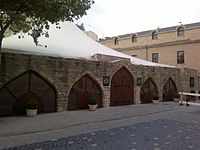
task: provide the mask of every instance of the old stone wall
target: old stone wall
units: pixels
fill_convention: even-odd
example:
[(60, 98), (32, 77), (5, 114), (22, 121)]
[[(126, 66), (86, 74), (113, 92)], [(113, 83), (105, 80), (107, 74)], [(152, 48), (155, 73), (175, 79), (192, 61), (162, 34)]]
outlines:
[[(198, 77), (197, 71), (189, 69), (187, 70), (181, 70), (182, 72), (175, 68), (157, 67), (146, 66), (138, 65), (132, 65), (128, 60), (123, 60), (116, 62), (93, 61), (52, 57), (45, 56), (27, 55), (20, 54), (2, 53), (2, 62), (0, 66), (1, 71), (0, 76), (0, 88), (2, 87), (11, 80), (16, 77), (28, 70), (32, 70), (38, 73), (52, 85), (55, 87), (57, 95), (57, 111), (63, 111), (67, 110), (68, 100), (68, 96), (73, 85), (84, 75), (88, 74), (94, 79), (95, 79), (100, 86), (102, 90), (103, 96), (103, 107), (110, 107), (110, 92), (111, 82), (112, 78), (117, 71), (124, 66), (129, 70), (134, 80), (134, 103), (136, 104), (140, 103), (140, 90), (142, 85), (137, 85), (137, 78), (141, 78), (143, 83), (150, 77), (154, 80), (157, 86), (160, 97), (162, 101), (163, 88), (168, 79), (171, 77), (175, 83), (179, 92), (181, 88), (182, 89), (190, 89), (188, 82), (188, 77), (192, 75), (197, 79)], [(110, 76), (110, 82), (109, 86), (103, 86), (103, 76)]]

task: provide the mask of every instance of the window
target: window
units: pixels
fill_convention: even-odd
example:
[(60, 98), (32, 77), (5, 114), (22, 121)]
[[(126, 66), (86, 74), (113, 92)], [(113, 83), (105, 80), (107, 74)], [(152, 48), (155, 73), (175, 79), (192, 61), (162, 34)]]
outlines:
[(158, 39), (158, 33), (155, 31), (153, 31), (152, 34), (152, 40), (157, 39)]
[(194, 77), (190, 77), (190, 87), (194, 87), (195, 83), (194, 82)]
[(118, 45), (119, 43), (117, 36), (114, 40), (114, 45)]
[(133, 55), (131, 56), (133, 57), (137, 57), (137, 55), (135, 54)]
[(184, 51), (177, 51), (177, 64), (183, 64), (184, 62)]
[(152, 62), (158, 63), (158, 53), (152, 53)]
[(132, 43), (136, 43), (137, 41), (137, 37), (138, 36), (134, 35), (132, 37)]
[(177, 30), (177, 36), (184, 36), (184, 28), (183, 27), (179, 27)]

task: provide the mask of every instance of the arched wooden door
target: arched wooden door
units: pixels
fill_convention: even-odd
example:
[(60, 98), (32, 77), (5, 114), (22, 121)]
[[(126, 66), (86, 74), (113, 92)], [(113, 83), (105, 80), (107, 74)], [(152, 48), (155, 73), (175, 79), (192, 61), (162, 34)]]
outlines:
[(47, 81), (34, 71), (30, 70), (20, 75), (7, 83), (4, 87), (0, 89), (0, 115), (24, 114), (25, 114), (25, 105), (26, 101), (31, 100), (37, 101), (39, 105), (39, 112), (42, 113), (48, 112), (52, 112), (56, 111), (56, 92), (55, 90)]
[(173, 101), (174, 96), (176, 96), (177, 92), (177, 88), (175, 83), (171, 77), (167, 80), (167, 81), (165, 85), (164, 84), (163, 93), (163, 101)]
[(97, 100), (98, 107), (102, 107), (102, 91), (98, 83), (98, 82), (93, 79), (87, 74), (80, 79), (75, 84), (72, 88), (69, 95), (68, 100), (68, 110), (73, 110), (88, 109), (88, 100), (92, 98)]
[(39, 97), (33, 93), (32, 92), (28, 92), (26, 93), (17, 99), (14, 105), (14, 114), (24, 114), (26, 113), (24, 108), (24, 104), (26, 104), (28, 100), (36, 101), (38, 104), (38, 113), (42, 113), (43, 111), (43, 104), (40, 97)]
[(118, 71), (116, 72), (112, 79), (111, 84), (111, 94), (110, 98), (111, 100), (111, 104), (109, 105), (114, 106), (127, 105), (134, 104), (134, 81), (131, 74), (130, 73), (125, 67), (123, 67)]
[(143, 84), (141, 88), (140, 95), (141, 103), (143, 104), (148, 103), (152, 103), (153, 96), (157, 94), (158, 94), (157, 89), (157, 87), (155, 83), (152, 78), (148, 78)]

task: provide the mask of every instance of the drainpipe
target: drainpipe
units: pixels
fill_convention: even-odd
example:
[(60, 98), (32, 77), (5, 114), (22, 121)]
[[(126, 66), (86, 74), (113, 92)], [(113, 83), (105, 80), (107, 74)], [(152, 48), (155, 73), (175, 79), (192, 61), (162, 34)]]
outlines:
[(148, 62), (148, 46), (146, 44), (145, 48), (146, 52), (146, 59)]

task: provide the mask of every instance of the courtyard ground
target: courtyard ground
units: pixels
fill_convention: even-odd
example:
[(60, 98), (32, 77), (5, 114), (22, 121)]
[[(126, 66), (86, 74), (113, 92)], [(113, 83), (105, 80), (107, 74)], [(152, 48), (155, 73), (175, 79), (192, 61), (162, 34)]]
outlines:
[(41, 114), (33, 118), (23, 116), (13, 117), (8, 117), (0, 118), (0, 149), (20, 150), (24, 149), (43, 150), (55, 149), (62, 150), (68, 149), (73, 150), (132, 150), (189, 150), (187, 149), (199, 150), (200, 144), (199, 140), (200, 138), (200, 106), (195, 105), (185, 106), (179, 106), (179, 103), (170, 102), (160, 103), (157, 105), (152, 104), (134, 105), (97, 109), (97, 111), (90, 111), (86, 110), (76, 111), (72, 111), (57, 113)]

